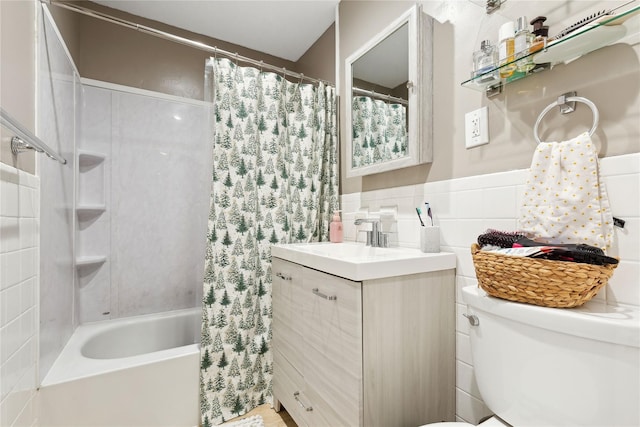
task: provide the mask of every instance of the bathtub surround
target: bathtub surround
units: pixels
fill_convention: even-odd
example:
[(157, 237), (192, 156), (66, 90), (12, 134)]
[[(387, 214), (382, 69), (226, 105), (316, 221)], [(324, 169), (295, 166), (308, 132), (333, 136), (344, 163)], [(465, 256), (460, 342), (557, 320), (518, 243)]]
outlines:
[[(458, 420), (475, 424), (490, 412), (483, 402), (474, 378), (473, 363), (471, 359), (468, 333), (469, 323), (461, 314), (467, 312), (460, 296), (460, 289), (466, 286), (478, 286), (470, 251), (471, 243), (487, 228), (506, 230), (517, 230), (518, 209), (524, 193), (527, 170), (517, 170), (434, 182), (412, 186), (342, 195), (341, 199), (345, 226), (345, 240), (356, 241), (356, 228), (348, 218), (354, 218), (354, 212), (377, 211), (384, 206), (398, 206), (397, 239), (401, 246), (418, 247), (419, 224), (415, 217), (415, 207), (427, 198), (433, 208), (435, 224), (440, 226), (442, 250), (457, 253), (456, 302), (457, 321), (456, 335), (456, 416)], [(601, 290), (594, 300), (611, 305), (640, 307), (640, 289), (637, 284), (640, 273), (640, 249), (637, 243), (640, 239), (640, 153), (600, 159), (600, 170), (607, 188), (613, 215), (627, 221), (624, 229), (614, 228), (614, 242), (609, 254), (620, 258), (620, 264), (606, 287)]]
[(74, 230), (76, 217), (74, 213), (75, 199), (75, 182), (74, 171), (76, 166), (75, 147), (78, 133), (76, 124), (79, 116), (80, 80), (76, 69), (47, 11), (38, 7), (40, 17), (38, 35), (40, 40), (38, 58), (38, 104), (37, 136), (68, 161), (66, 166), (40, 155), (38, 161), (38, 172), (41, 179), (40, 218), (41, 233), (40, 258), (40, 380), (44, 377), (78, 324), (78, 320), (75, 314)]
[(338, 207), (337, 143), (335, 87), (293, 83), (272, 72), (263, 72), (253, 67), (241, 67), (224, 58), (214, 59), (208, 65), (214, 108), (214, 153), (204, 289), (200, 396), (202, 426), (210, 426), (243, 414), (261, 404), (271, 401), (272, 356), (270, 351), (271, 337), (271, 243), (328, 241), (330, 213)]
[(96, 212), (78, 214), (76, 253), (77, 258), (105, 256), (105, 263), (77, 268), (78, 319), (80, 323), (181, 309), (200, 306), (205, 247), (202, 236), (206, 229), (211, 152), (208, 123), (210, 110), (207, 103), (96, 81), (82, 79), (82, 104), (78, 153), (103, 155), (104, 161), (90, 169), (78, 169), (78, 207), (103, 207)]
[(16, 425), (33, 426), (37, 419), (37, 408), (36, 391), (38, 384), (37, 362), (38, 334), (38, 295), (39, 203), (40, 182), (38, 177), (4, 164), (0, 164), (0, 376), (0, 426)]

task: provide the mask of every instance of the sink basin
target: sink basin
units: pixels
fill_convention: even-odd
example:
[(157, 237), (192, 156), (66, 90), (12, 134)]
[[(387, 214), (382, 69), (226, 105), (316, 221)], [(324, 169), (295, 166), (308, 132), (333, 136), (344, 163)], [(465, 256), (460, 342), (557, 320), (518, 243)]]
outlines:
[(334, 275), (356, 281), (368, 280), (443, 270), (455, 268), (455, 255), (451, 253), (423, 253), (417, 249), (407, 248), (378, 248), (366, 246), (362, 243), (324, 243), (277, 244), (272, 246), (272, 256), (283, 259)]

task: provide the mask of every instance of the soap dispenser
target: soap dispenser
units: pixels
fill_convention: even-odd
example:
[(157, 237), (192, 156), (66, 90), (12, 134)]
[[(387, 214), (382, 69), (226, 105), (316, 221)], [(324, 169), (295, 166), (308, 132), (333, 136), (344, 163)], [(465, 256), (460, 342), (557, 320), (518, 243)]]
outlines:
[(330, 224), (330, 242), (337, 243), (341, 243), (343, 240), (343, 225), (339, 214), (340, 210), (335, 210), (333, 214), (332, 222)]

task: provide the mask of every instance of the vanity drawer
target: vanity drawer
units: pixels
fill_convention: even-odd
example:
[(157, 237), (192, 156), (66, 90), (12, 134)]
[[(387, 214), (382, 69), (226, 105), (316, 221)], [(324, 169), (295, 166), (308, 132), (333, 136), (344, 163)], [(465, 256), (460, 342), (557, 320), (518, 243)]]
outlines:
[(304, 427), (313, 425), (309, 421), (311, 411), (307, 411), (305, 408), (312, 408), (305, 393), (305, 382), (302, 376), (287, 360), (279, 350), (273, 349), (273, 368), (274, 372), (273, 377), (273, 398), (278, 401), (283, 405), (299, 427)]

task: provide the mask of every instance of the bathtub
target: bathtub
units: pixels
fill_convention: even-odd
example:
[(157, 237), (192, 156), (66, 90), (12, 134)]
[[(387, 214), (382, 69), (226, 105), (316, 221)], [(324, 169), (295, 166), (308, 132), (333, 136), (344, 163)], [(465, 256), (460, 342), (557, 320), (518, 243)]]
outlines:
[(199, 347), (201, 310), (197, 308), (83, 324), (77, 328), (42, 383), (40, 390), (40, 424), (46, 426), (197, 426), (199, 422)]

